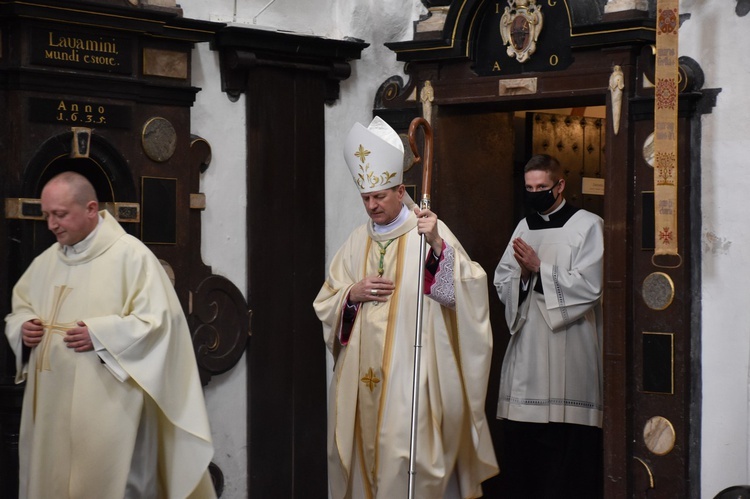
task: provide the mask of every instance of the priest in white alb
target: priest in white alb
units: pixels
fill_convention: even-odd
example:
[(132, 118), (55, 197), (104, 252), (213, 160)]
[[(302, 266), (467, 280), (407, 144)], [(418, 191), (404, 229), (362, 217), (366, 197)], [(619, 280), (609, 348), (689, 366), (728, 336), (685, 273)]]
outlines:
[(34, 259), (13, 289), (12, 311), (6, 318), (6, 335), (16, 357), (16, 382), (26, 382), (19, 439), (19, 497), (23, 499), (182, 498), (216, 498), (207, 468), (214, 453), (206, 410), (187, 322), (170, 280), (156, 257), (143, 243), (125, 232), (107, 211), (100, 211), (92, 184), (80, 174), (65, 171), (47, 182), (41, 194), (42, 212), (58, 241)]
[(498, 472), (484, 407), (492, 348), (486, 273), (470, 259), (456, 238), (431, 210), (417, 208), (406, 193), (403, 183), (403, 144), (397, 133), (378, 117), (367, 127), (356, 123), (345, 140), (344, 157), (370, 220), (354, 230), (332, 260), (328, 277), (313, 304), (323, 325), (324, 337), (335, 363), (329, 398), (328, 471), (332, 498), (385, 498), (408, 497), (415, 331), (418, 308), (420, 234), (424, 234), (429, 250), (425, 264), (419, 404), (414, 495), (419, 498), (466, 498), (482, 496), (481, 482)]

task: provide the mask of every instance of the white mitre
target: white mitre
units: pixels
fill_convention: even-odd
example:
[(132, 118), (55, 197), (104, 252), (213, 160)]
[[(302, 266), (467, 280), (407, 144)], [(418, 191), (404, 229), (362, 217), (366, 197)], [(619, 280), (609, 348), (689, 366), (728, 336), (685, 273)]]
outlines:
[(375, 117), (366, 129), (361, 123), (355, 123), (346, 138), (343, 151), (345, 160), (360, 193), (369, 193), (395, 187), (401, 184), (403, 179), (403, 163), (404, 149), (400, 136), (386, 122), (379, 117)]

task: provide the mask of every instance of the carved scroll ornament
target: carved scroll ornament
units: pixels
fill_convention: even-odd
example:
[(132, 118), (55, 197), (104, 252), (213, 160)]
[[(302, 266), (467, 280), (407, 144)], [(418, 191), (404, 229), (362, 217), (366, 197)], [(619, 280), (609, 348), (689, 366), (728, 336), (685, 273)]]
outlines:
[(189, 318), (193, 335), (193, 343), (202, 384), (206, 385), (212, 376), (226, 372), (236, 365), (245, 351), (250, 332), (250, 321), (251, 313), (242, 294), (232, 282), (222, 276), (211, 275), (200, 283), (192, 297), (192, 311)]

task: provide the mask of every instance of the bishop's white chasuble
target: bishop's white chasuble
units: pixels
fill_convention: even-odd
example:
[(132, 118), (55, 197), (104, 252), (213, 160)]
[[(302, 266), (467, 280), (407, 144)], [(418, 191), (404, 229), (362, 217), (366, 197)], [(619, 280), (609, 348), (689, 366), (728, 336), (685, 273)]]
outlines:
[[(313, 305), (323, 324), (325, 340), (335, 359), (335, 373), (330, 387), (328, 446), (330, 487), (333, 498), (364, 497), (387, 498), (406, 497), (408, 490), (414, 345), (416, 323), (420, 238), (416, 230), (416, 217), (411, 212), (406, 222), (390, 232), (375, 235), (369, 223), (354, 231), (333, 259), (328, 277)], [(424, 296), (415, 496), (430, 499), (443, 497), (450, 482), (461, 498), (481, 496), (481, 482), (498, 472), (484, 408), (492, 345), (492, 337), (489, 319), (486, 275), (479, 265), (470, 260), (460, 244), (445, 225), (440, 222), (439, 232), (453, 254), (451, 259), (444, 259), (435, 277), (448, 276), (455, 288), (455, 310), (441, 305), (429, 296)], [(361, 304), (347, 342), (343, 346), (339, 339), (343, 311), (351, 287), (366, 276), (377, 275), (382, 251), (377, 242), (387, 246), (383, 259), (384, 277), (395, 283), (396, 290), (386, 303), (370, 302)]]

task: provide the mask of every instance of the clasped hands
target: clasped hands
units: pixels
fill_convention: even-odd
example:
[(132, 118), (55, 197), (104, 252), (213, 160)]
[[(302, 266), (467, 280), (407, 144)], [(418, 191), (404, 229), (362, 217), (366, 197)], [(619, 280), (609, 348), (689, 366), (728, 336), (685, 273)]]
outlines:
[[(88, 328), (82, 321), (78, 321), (76, 327), (69, 329), (66, 333), (64, 339), (68, 348), (72, 348), (77, 352), (81, 352), (90, 351), (94, 349)], [(33, 319), (23, 323), (22, 328), (22, 338), (24, 345), (30, 348), (36, 347), (42, 341), (44, 334), (44, 327), (39, 319)]]
[(512, 240), (512, 245), (514, 252), (514, 257), (520, 266), (522, 279), (526, 281), (530, 278), (531, 274), (539, 272), (541, 261), (533, 248), (522, 239), (519, 237)]

